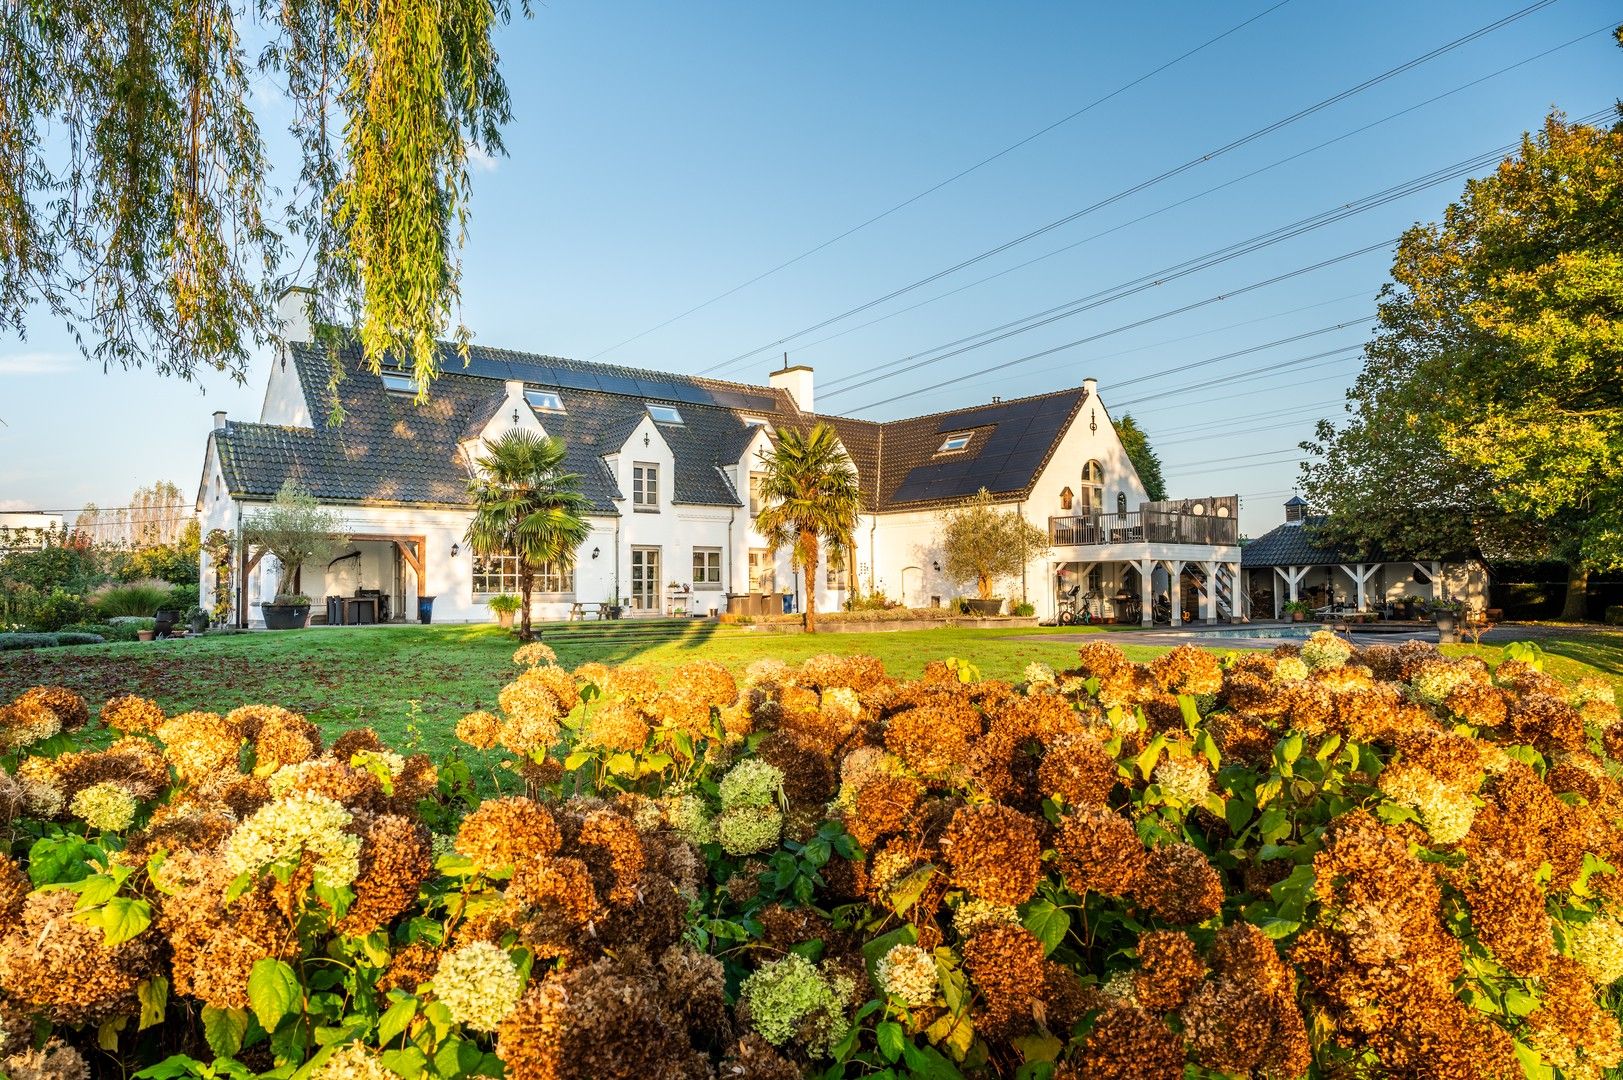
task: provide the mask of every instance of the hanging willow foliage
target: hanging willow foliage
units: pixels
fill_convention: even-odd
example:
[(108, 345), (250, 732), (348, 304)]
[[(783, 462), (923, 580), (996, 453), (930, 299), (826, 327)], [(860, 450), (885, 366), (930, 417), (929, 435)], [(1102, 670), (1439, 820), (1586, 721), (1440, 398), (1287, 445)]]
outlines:
[[(66, 323), (85, 354), (107, 368), (149, 365), (186, 379), (209, 367), (245, 379), (249, 350), (275, 331), (274, 304), (290, 249), (302, 258), (296, 273), (314, 285), (317, 323), (354, 325), (367, 362), (376, 369), (387, 357), (413, 367), (425, 392), (438, 372), (434, 341), (454, 321), (467, 219), (470, 148), (496, 155), (510, 107), (490, 34), (510, 17), (505, 0), (263, 0), (250, 7), (223, 0), (8, 0), (0, 6), (0, 329), (25, 334), (39, 304)], [(257, 65), (292, 106), (290, 130), (303, 152), (298, 181), (280, 212), (271, 207), (265, 146), (251, 101), (259, 89), (238, 29), (249, 20), (269, 39)]]

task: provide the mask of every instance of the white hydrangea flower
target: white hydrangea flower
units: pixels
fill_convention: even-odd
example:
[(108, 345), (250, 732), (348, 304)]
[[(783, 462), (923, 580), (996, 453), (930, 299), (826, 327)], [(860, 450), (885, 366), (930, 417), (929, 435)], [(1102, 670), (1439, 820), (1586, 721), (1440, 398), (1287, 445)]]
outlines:
[(507, 951), (489, 942), (473, 942), (444, 956), (440, 960), (433, 979), (434, 997), (446, 1006), (454, 1021), (475, 1030), (490, 1032), (495, 1030), (518, 1002), (523, 988), (523, 980)]
[(783, 775), (780, 769), (758, 758), (749, 758), (740, 762), (728, 771), (719, 783), (719, 793), (723, 809), (730, 810), (747, 806), (767, 806), (774, 802), (783, 782)]
[(1157, 766), (1152, 775), (1163, 796), (1170, 801), (1185, 806), (1199, 805), (1211, 793), (1211, 775), (1203, 761), (1190, 757), (1168, 757)]
[(128, 828), (133, 823), (138, 807), (136, 799), (124, 788), (112, 781), (104, 781), (85, 788), (76, 793), (70, 803), (70, 812), (95, 829), (106, 832), (118, 832)]
[(352, 820), (352, 814), (336, 801), (315, 793), (300, 793), (273, 801), (257, 811), (231, 834), (224, 847), (225, 864), (232, 874), (257, 873), (273, 863), (297, 861), (306, 851), (316, 857), (315, 882), (322, 886), (335, 888), (351, 884), (359, 874), (360, 838), (346, 831)]
[(1310, 670), (1307, 663), (1301, 657), (1291, 656), (1279, 657), (1275, 664), (1273, 682), (1278, 683), (1295, 682), (1307, 678)]
[(929, 1005), (935, 998), (938, 981), (934, 958), (928, 951), (913, 945), (899, 944), (890, 949), (875, 965), (875, 973), (878, 984), (886, 993), (899, 999), (911, 1009)]
[(1427, 770), (1400, 762), (1383, 769), (1378, 782), (1379, 789), (1394, 801), (1417, 812), (1428, 834), (1438, 844), (1453, 844), (1463, 839), (1470, 830), (1478, 806), (1470, 795), (1449, 787)]
[(959, 904), (953, 913), (953, 927), (960, 938), (968, 938), (980, 930), (1018, 923), (1019, 917), (1016, 906), (980, 899), (970, 899)]
[(823, 708), (831, 712), (837, 712), (852, 718), (860, 717), (861, 710), (860, 698), (856, 691), (848, 687), (830, 687), (822, 691), (820, 702)]
[(391, 778), (396, 778), (404, 771), (405, 760), (401, 754), (386, 750), (360, 750), (352, 755), (350, 763), (353, 768), (366, 769), (373, 765), (383, 766)]
[(1623, 922), (1610, 915), (1599, 915), (1585, 923), (1569, 926), (1566, 932), (1567, 943), (1572, 956), (1603, 989), (1623, 978)]
[(1027, 665), (1024, 671), (1024, 681), (1034, 687), (1039, 686), (1053, 686), (1056, 681), (1056, 673), (1050, 665), (1036, 660)]
[(1352, 655), (1353, 649), (1349, 643), (1328, 631), (1320, 630), (1313, 633), (1301, 648), (1300, 658), (1312, 671), (1343, 666)]
[(350, 1043), (334, 1053), (310, 1074), (311, 1080), (398, 1080), (397, 1074), (383, 1066), (378, 1056), (361, 1043)]

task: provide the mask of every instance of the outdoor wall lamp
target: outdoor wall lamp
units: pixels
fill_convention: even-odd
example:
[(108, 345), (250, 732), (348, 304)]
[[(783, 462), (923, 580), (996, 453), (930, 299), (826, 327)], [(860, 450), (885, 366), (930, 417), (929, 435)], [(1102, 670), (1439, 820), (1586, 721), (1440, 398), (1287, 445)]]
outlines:
[(460, 554), (460, 545), (457, 543), (453, 543), (451, 547), (451, 555), (454, 559)]
[(593, 560), (597, 560), (600, 555), (600, 548), (594, 547), (591, 556)]
[(517, 408), (514, 408), (512, 415), (512, 421), (514, 425), (518, 425), (520, 421), (519, 412)]
[(941, 566), (939, 562), (933, 562), (932, 564), (934, 571), (939, 572), (941, 571)]

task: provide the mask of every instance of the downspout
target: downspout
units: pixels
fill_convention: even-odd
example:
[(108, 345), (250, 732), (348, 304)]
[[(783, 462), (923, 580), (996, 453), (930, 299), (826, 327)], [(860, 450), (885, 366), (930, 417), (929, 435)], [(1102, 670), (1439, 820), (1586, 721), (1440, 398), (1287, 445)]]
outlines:
[(726, 591), (723, 598), (723, 611), (725, 611), (727, 600), (733, 593), (735, 582), (733, 575), (733, 567), (734, 541), (733, 537), (737, 506), (730, 509), (725, 560), (724, 579), (726, 583)]
[(244, 629), (248, 628), (247, 609), (247, 584), (246, 577), (247, 555), (244, 543), (242, 504), (240, 500), (234, 500), (236, 520), (235, 527), (237, 557), (238, 627)]
[(621, 527), (623, 520), (623, 515), (617, 515), (616, 520), (614, 551), (614, 595), (612, 599), (612, 605), (619, 605), (621, 601), (620, 584)]

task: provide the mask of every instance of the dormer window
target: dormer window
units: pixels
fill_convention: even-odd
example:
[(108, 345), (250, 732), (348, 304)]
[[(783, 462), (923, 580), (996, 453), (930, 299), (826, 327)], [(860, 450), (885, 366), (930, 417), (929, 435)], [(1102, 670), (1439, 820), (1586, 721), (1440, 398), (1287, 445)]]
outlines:
[(526, 387), (524, 391), (524, 399), (535, 412), (561, 413), (565, 411), (560, 395), (555, 391), (536, 388)]
[(749, 427), (760, 427), (772, 434), (774, 430), (769, 421), (763, 418), (754, 416), (746, 416), (742, 418), (744, 424)]
[(968, 447), (973, 435), (967, 432), (949, 435), (936, 453), (948, 453), (961, 451)]
[(418, 392), (418, 382), (413, 376), (401, 372), (391, 371), (385, 371), (379, 374), (385, 389), (388, 393), (416, 396)]
[(675, 407), (648, 403), (646, 407), (648, 414), (653, 421), (660, 424), (682, 425), (684, 422), (680, 413)]

